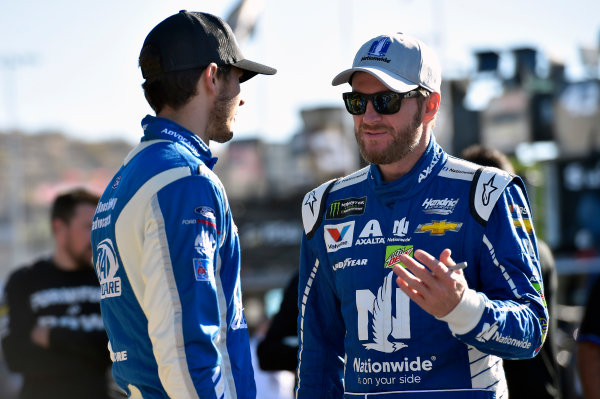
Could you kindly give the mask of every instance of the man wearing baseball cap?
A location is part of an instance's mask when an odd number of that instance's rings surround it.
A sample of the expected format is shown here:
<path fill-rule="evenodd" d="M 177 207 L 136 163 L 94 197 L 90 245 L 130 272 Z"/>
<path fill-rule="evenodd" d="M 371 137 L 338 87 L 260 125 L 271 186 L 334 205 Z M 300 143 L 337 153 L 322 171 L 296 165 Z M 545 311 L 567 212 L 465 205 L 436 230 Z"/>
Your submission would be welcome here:
<path fill-rule="evenodd" d="M 140 144 L 133 149 L 108 185 L 96 210 L 92 230 L 95 269 L 101 285 L 101 309 L 108 336 L 115 380 L 130 398 L 256 398 L 256 391 L 251 361 L 247 326 L 243 310 L 240 277 L 240 249 L 237 231 L 223 186 L 212 170 L 216 160 L 210 153 L 210 141 L 225 142 L 232 138 L 232 127 L 238 107 L 244 104 L 240 91 L 240 84 L 258 74 L 273 75 L 276 69 L 249 60 L 244 57 L 229 26 L 220 18 L 206 13 L 182 11 L 159 23 L 147 36 L 139 57 L 145 97 L 157 116 L 147 116 L 141 121 L 144 132 Z"/>
<path fill-rule="evenodd" d="M 333 85 L 349 83 L 352 90 L 343 94 L 344 104 L 354 120 L 355 134 L 363 158 L 371 164 L 348 176 L 328 182 L 306 194 L 302 206 L 304 230 L 300 264 L 298 333 L 300 337 L 297 398 L 493 398 L 508 397 L 501 358 L 530 358 L 538 352 L 544 341 L 548 319 L 530 208 L 521 178 L 495 168 L 486 168 L 448 155 L 435 141 L 433 130 L 441 99 L 441 69 L 433 51 L 422 42 L 406 34 L 398 33 L 371 38 L 357 51 L 352 67 L 334 77 Z"/>

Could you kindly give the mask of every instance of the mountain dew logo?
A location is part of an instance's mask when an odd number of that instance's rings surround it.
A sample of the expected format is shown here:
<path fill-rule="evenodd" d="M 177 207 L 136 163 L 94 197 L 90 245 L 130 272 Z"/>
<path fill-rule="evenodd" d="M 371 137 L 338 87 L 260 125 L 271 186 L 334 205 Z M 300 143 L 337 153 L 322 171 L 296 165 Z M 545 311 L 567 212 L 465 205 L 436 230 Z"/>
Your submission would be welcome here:
<path fill-rule="evenodd" d="M 404 267 L 404 266 L 400 261 L 400 256 L 404 254 L 409 255 L 407 256 L 413 257 L 413 249 L 414 249 L 412 245 L 405 245 L 399 246 L 398 244 L 393 246 L 387 246 L 386 249 L 385 264 L 385 268 L 393 268 L 394 265 L 398 263 Z"/>

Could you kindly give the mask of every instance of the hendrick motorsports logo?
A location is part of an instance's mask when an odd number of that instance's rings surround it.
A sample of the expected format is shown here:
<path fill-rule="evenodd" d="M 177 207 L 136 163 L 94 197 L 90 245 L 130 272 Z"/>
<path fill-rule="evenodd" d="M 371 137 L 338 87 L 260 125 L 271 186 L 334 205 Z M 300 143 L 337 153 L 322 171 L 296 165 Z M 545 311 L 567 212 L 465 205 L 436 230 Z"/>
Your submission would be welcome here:
<path fill-rule="evenodd" d="M 426 198 L 422 204 L 423 212 L 429 214 L 434 214 L 447 215 L 453 212 L 456 206 L 460 199 L 443 198 L 445 199 L 438 199 Z"/>
<path fill-rule="evenodd" d="M 105 239 L 97 245 L 96 271 L 101 287 L 101 299 L 120 296 L 121 294 L 121 278 L 115 276 L 118 270 L 119 266 L 113 244 L 110 239 Z"/>

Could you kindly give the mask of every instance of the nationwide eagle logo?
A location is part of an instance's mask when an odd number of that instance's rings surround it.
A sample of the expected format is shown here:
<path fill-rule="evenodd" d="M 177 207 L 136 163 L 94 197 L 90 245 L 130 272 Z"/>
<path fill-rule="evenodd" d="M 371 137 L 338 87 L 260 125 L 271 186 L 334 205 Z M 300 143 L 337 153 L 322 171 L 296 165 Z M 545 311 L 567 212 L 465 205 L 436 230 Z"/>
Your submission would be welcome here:
<path fill-rule="evenodd" d="M 401 342 L 393 342 L 389 341 L 389 337 L 392 333 L 393 325 L 396 321 L 393 315 L 390 319 L 389 315 L 391 312 L 392 302 L 391 295 L 394 272 L 390 272 L 386 277 L 382 286 L 379 288 L 378 293 L 373 303 L 372 313 L 373 315 L 372 322 L 373 342 L 363 343 L 364 347 L 369 350 L 374 350 L 386 353 L 392 353 L 408 346 Z"/>

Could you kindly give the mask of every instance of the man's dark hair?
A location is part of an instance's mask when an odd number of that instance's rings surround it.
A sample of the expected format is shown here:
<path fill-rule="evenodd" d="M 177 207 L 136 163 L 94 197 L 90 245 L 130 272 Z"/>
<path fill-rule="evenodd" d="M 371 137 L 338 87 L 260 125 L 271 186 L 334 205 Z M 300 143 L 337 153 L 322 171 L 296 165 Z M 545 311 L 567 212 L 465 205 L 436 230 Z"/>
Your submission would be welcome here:
<path fill-rule="evenodd" d="M 81 204 L 88 204 L 96 207 L 99 201 L 99 196 L 83 188 L 76 188 L 61 194 L 56 197 L 51 209 L 51 220 L 59 219 L 68 224 L 74 216 L 76 207 Z"/>
<path fill-rule="evenodd" d="M 145 97 L 149 104 L 158 115 L 166 105 L 176 110 L 183 106 L 195 95 L 198 81 L 202 73 L 207 67 L 202 67 L 178 71 L 159 73 L 158 76 L 147 79 L 142 85 Z M 147 70 L 153 70 L 160 71 L 160 56 L 156 50 L 152 45 L 146 45 L 142 50 L 139 59 L 139 66 Z M 227 76 L 231 70 L 231 65 L 219 65 L 216 75 L 220 78 Z"/>
<path fill-rule="evenodd" d="M 485 147 L 478 144 L 474 144 L 464 149 L 461 153 L 461 158 L 483 166 L 492 166 L 515 175 L 514 167 L 506 155 L 495 149 Z"/>

